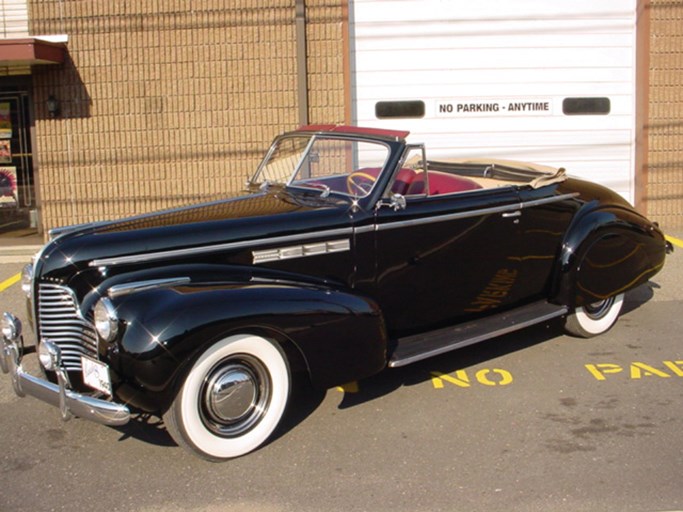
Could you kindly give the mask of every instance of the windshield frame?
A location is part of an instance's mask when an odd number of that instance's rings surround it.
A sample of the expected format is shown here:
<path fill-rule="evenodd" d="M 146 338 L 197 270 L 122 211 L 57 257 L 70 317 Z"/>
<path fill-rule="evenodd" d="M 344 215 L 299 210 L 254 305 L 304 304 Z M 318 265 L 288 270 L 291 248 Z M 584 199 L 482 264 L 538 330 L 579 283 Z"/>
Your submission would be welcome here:
<path fill-rule="evenodd" d="M 393 146 L 387 141 L 360 136 L 354 134 L 332 133 L 290 132 L 277 137 L 273 142 L 251 178 L 247 183 L 249 187 L 255 187 L 266 189 L 273 186 L 290 190 L 297 190 L 309 192 L 314 192 L 321 197 L 326 197 L 331 194 L 338 195 L 356 200 L 365 198 L 371 195 L 376 189 L 389 164 L 392 160 Z M 381 147 L 386 151 L 378 172 L 371 187 L 359 194 L 354 194 L 349 190 L 329 187 L 322 183 L 327 179 L 347 177 L 354 173 L 363 169 L 357 169 L 345 174 L 318 177 L 319 182 L 314 186 L 307 186 L 305 182 L 299 181 L 306 178 L 298 178 L 307 159 L 317 141 L 326 140 L 356 143 Z M 289 139 L 305 139 L 309 139 L 303 148 L 296 163 L 287 177 L 281 181 L 260 179 L 266 168 L 272 161 L 274 155 L 284 140 Z M 316 179 L 310 178 L 313 183 Z"/>

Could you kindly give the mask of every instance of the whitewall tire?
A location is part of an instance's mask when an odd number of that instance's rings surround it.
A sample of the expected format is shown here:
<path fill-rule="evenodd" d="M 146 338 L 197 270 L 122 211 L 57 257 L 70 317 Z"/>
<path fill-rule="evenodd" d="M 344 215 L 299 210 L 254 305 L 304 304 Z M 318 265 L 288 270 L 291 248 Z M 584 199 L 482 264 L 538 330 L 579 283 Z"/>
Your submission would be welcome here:
<path fill-rule="evenodd" d="M 591 304 L 577 308 L 567 316 L 565 324 L 566 331 L 573 335 L 586 338 L 598 335 L 607 331 L 613 326 L 617 319 L 623 305 L 624 294 L 623 293 L 616 296 Z"/>
<path fill-rule="evenodd" d="M 252 335 L 235 335 L 224 339 L 209 347 L 197 360 L 190 369 L 172 404 L 163 417 L 170 434 L 178 444 L 203 457 L 212 460 L 219 460 L 237 457 L 253 451 L 264 443 L 276 429 L 285 412 L 291 388 L 290 372 L 285 355 L 277 345 L 261 337 Z"/>

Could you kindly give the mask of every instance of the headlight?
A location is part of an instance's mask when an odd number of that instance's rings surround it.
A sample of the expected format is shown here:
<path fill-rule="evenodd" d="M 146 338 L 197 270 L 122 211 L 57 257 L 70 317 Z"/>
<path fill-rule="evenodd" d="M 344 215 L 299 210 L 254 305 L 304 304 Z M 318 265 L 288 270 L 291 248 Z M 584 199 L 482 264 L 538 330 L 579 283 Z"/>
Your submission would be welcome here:
<path fill-rule="evenodd" d="M 33 264 L 27 264 L 22 271 L 21 285 L 22 289 L 27 298 L 31 299 L 32 292 L 33 270 Z"/>
<path fill-rule="evenodd" d="M 0 322 L 1 332 L 3 336 L 7 339 L 11 341 L 16 341 L 21 334 L 22 328 L 20 320 L 13 315 L 9 313 L 4 313 Z"/>
<path fill-rule="evenodd" d="M 111 300 L 105 297 L 98 301 L 94 309 L 94 321 L 96 330 L 101 339 L 107 342 L 113 342 L 118 333 L 118 327 L 119 319 Z"/>
<path fill-rule="evenodd" d="M 49 371 L 55 371 L 61 364 L 61 352 L 58 346 L 54 343 L 47 340 L 42 340 L 39 345 L 38 350 L 39 361 L 44 368 Z"/>

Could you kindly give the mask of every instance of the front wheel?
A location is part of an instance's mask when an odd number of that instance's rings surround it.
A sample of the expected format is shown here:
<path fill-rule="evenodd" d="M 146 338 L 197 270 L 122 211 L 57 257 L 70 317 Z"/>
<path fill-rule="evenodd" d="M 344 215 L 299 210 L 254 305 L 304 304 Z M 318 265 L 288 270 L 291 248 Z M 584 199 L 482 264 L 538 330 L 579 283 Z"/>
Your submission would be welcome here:
<path fill-rule="evenodd" d="M 617 319 L 623 304 L 624 294 L 620 294 L 604 300 L 584 306 L 575 308 L 566 318 L 565 326 L 565 330 L 569 333 L 576 336 L 587 338 L 595 336 L 605 332 L 610 329 Z"/>
<path fill-rule="evenodd" d="M 290 393 L 291 383 L 289 367 L 282 351 L 270 341 L 254 335 L 236 335 L 224 339 L 208 348 L 191 367 L 170 407 L 164 415 L 164 421 L 170 434 L 179 445 L 204 458 L 211 460 L 221 460 L 237 457 L 253 451 L 264 443 L 277 427 L 284 414 Z"/>

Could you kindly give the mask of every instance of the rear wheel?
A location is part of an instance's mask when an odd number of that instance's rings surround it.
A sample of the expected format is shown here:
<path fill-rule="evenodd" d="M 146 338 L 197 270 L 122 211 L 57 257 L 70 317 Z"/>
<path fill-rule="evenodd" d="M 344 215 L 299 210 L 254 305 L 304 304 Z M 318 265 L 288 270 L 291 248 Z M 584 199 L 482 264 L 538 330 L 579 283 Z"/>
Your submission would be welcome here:
<path fill-rule="evenodd" d="M 164 415 L 164 420 L 170 434 L 179 445 L 207 459 L 220 460 L 237 457 L 253 451 L 264 443 L 277 427 L 284 414 L 290 393 L 291 381 L 289 369 L 285 356 L 277 346 L 263 338 L 251 335 L 239 335 L 226 338 L 208 348 L 192 366 L 168 411 Z"/>
<path fill-rule="evenodd" d="M 576 336 L 587 338 L 603 333 L 610 329 L 617 319 L 622 307 L 623 303 L 624 294 L 620 294 L 613 297 L 577 308 L 567 316 L 565 324 L 565 330 L 569 333 Z"/>

